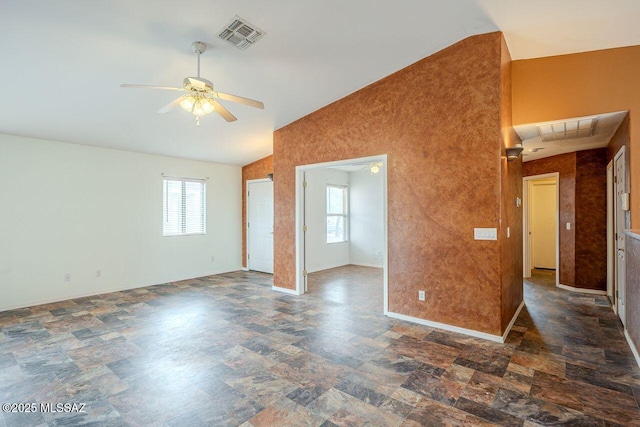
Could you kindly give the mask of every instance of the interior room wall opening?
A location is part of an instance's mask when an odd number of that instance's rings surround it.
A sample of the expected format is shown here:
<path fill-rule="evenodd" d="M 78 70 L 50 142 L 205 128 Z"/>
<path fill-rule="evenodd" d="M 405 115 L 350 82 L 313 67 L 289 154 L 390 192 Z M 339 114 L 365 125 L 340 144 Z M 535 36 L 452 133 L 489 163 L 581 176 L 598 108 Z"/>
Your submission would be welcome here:
<path fill-rule="evenodd" d="M 586 116 L 559 119 L 551 121 L 513 126 L 523 143 L 523 190 L 524 212 L 523 224 L 524 278 L 549 268 L 548 262 L 541 260 L 538 248 L 546 243 L 540 241 L 539 198 L 545 193 L 551 194 L 552 190 L 544 188 L 550 183 L 544 181 L 555 176 L 556 209 L 555 286 L 574 292 L 608 296 L 613 309 L 625 324 L 625 254 L 624 229 L 630 227 L 629 215 L 629 166 L 630 120 L 628 111 L 617 111 Z"/>
<path fill-rule="evenodd" d="M 386 155 L 372 158 L 350 160 L 300 167 L 298 173 L 301 200 L 298 206 L 300 240 L 297 248 L 300 279 L 298 293 L 306 293 L 318 296 L 330 303 L 342 304 L 371 312 L 386 312 L 387 250 L 386 227 Z"/>
<path fill-rule="evenodd" d="M 559 234 L 558 230 L 559 214 L 559 200 L 558 173 L 526 177 L 523 179 L 524 189 L 524 234 L 523 238 L 524 248 L 524 266 L 523 277 L 530 278 L 534 275 L 547 277 L 558 285 L 559 251 Z"/>

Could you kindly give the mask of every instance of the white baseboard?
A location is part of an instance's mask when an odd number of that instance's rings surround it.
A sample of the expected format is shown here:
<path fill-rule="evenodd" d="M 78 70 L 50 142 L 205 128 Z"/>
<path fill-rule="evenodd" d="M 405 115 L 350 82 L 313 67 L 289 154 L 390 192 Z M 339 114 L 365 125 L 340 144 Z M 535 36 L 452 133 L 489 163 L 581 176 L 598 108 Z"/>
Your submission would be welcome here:
<path fill-rule="evenodd" d="M 288 294 L 295 295 L 302 295 L 299 293 L 295 290 L 280 287 L 276 286 L 272 286 L 272 290 Z"/>
<path fill-rule="evenodd" d="M 624 334 L 626 339 L 629 345 L 634 356 L 635 360 L 639 367 L 640 367 L 640 355 L 633 342 L 631 338 L 628 334 L 628 332 L 626 328 L 625 327 Z"/>
<path fill-rule="evenodd" d="M 314 273 L 327 270 L 333 269 L 350 265 L 349 263 L 345 264 L 333 265 L 322 266 L 311 269 L 307 269 L 308 274 Z"/>
<path fill-rule="evenodd" d="M 248 267 L 242 267 L 241 270 L 244 271 L 250 271 Z"/>
<path fill-rule="evenodd" d="M 523 300 L 514 314 L 502 337 L 502 342 L 505 342 L 507 337 L 515 322 L 525 304 L 524 299 Z"/>
<path fill-rule="evenodd" d="M 578 293 L 582 293 L 596 295 L 607 295 L 607 291 L 605 290 L 598 290 L 579 288 L 567 285 L 561 284 L 560 284 L 555 285 L 559 288 L 573 292 Z"/>
<path fill-rule="evenodd" d="M 383 268 L 383 265 L 372 264 L 364 263 L 359 263 L 351 262 L 350 265 L 366 267 L 377 268 Z"/>
<path fill-rule="evenodd" d="M 46 304 L 52 304 L 72 300 L 93 297 L 98 297 L 106 294 L 126 291 L 144 288 L 164 284 L 168 284 L 207 277 L 211 275 L 217 275 L 229 273 L 236 271 L 236 269 L 232 270 L 213 273 L 202 276 L 192 276 L 164 281 L 156 281 L 139 285 L 128 285 L 116 287 L 112 289 L 103 289 L 92 291 L 75 293 L 67 296 L 63 296 L 31 300 L 23 304 L 7 306 L 0 306 L 0 312 L 7 311 L 30 308 Z"/>
<path fill-rule="evenodd" d="M 387 312 L 387 316 L 393 318 L 427 326 L 467 335 L 500 343 L 504 343 L 503 337 L 478 331 L 468 329 L 446 324 L 413 317 L 391 312 Z"/>

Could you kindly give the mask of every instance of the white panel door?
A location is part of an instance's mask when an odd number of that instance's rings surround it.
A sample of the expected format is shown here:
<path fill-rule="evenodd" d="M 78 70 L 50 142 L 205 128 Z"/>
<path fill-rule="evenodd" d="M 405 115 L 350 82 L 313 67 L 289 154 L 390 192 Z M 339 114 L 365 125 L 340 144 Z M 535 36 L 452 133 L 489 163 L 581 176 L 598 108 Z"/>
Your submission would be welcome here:
<path fill-rule="evenodd" d="M 534 268 L 556 269 L 556 232 L 557 228 L 556 219 L 556 184 L 541 184 L 533 183 L 531 199 L 532 209 L 532 228 L 531 226 L 533 253 L 533 264 Z"/>
<path fill-rule="evenodd" d="M 247 203 L 248 213 L 247 217 L 248 219 L 248 269 L 273 274 L 273 240 L 274 220 L 273 209 L 274 201 L 272 181 L 260 181 L 258 182 L 249 182 L 247 187 L 248 191 Z"/>
<path fill-rule="evenodd" d="M 625 155 L 624 150 L 620 150 L 622 151 L 616 156 L 615 161 L 614 187 L 616 196 L 614 210 L 615 230 L 617 234 L 616 252 L 616 268 L 615 268 L 616 282 L 618 314 L 624 326 L 626 326 L 625 311 L 625 288 L 626 284 L 625 243 L 625 236 L 623 231 L 626 227 L 626 215 L 622 205 L 622 199 L 626 189 L 626 178 Z"/>

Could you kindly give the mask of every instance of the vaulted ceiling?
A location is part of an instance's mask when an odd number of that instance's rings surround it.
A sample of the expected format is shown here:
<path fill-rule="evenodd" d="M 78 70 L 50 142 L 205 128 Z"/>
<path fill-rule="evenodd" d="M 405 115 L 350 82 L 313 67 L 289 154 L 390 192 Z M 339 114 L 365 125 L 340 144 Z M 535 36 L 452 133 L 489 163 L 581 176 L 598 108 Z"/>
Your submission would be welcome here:
<path fill-rule="evenodd" d="M 547 0 L 525 1 L 503 0 L 348 0 L 299 1 L 281 0 L 194 0 L 189 2 L 163 1 L 4 0 L 0 6 L 0 133 L 239 165 L 254 161 L 271 153 L 273 131 L 414 62 L 471 35 L 503 30 L 513 60 L 640 44 L 640 3 L 636 0 Z M 264 111 L 225 101 L 221 101 L 239 120 L 230 124 L 215 114 L 205 116 L 197 127 L 193 116 L 179 108 L 164 115 L 156 111 L 176 97 L 175 92 L 120 88 L 121 83 L 180 86 L 184 77 L 196 75 L 196 58 L 189 45 L 197 39 L 209 45 L 201 60 L 201 75 L 214 83 L 217 90 L 264 101 Z M 220 31 L 236 14 L 265 31 L 266 35 L 250 49 L 240 50 L 217 37 Z"/>

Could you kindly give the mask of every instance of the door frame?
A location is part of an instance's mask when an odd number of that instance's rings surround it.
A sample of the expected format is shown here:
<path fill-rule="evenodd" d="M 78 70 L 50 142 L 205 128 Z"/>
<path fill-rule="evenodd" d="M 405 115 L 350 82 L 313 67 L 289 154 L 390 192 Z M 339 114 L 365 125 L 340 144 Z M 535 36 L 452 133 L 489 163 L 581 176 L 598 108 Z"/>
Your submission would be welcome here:
<path fill-rule="evenodd" d="M 382 155 L 349 159 L 343 160 L 296 166 L 295 171 L 295 235 L 296 271 L 295 275 L 296 279 L 296 286 L 295 295 L 301 295 L 305 293 L 307 276 L 304 274 L 305 266 L 305 244 L 304 219 L 305 199 L 304 176 L 306 171 L 314 169 L 348 165 L 355 163 L 365 163 L 382 162 L 384 166 L 379 171 L 382 175 L 382 195 L 383 225 L 383 306 L 384 314 L 388 315 L 388 208 L 387 185 L 388 167 L 387 154 Z"/>
<path fill-rule="evenodd" d="M 251 270 L 249 254 L 250 254 L 250 245 L 249 226 L 250 210 L 251 206 L 249 194 L 250 188 L 250 184 L 264 182 L 272 182 L 272 180 L 268 178 L 262 178 L 258 179 L 246 180 L 246 191 L 245 195 L 246 205 L 246 209 L 245 222 L 244 227 L 246 231 L 246 254 L 245 252 L 247 270 Z"/>
<path fill-rule="evenodd" d="M 560 176 L 559 172 L 558 172 L 523 177 L 523 277 L 527 278 L 531 277 L 532 263 L 532 258 L 533 254 L 531 248 L 532 242 L 530 236 L 531 208 L 531 192 L 533 184 L 532 181 L 551 178 L 555 178 L 556 182 L 556 267 L 556 288 L 560 285 L 559 279 L 560 275 L 560 247 L 559 243 L 560 225 Z"/>
<path fill-rule="evenodd" d="M 626 329 L 626 276 L 623 272 L 622 276 L 618 274 L 618 258 L 618 242 L 616 239 L 614 249 L 615 253 L 614 262 L 614 279 L 616 295 L 616 300 L 621 299 L 622 303 L 617 305 L 616 313 L 621 320 L 625 329 Z M 615 164 L 621 156 L 625 171 L 625 181 L 619 184 L 622 185 L 623 193 L 627 193 L 628 191 L 627 185 L 629 173 L 625 147 L 624 144 L 614 156 L 613 161 L 614 177 L 615 175 Z M 614 233 L 618 233 L 617 191 L 618 183 L 614 181 L 613 215 Z M 620 315 L 620 305 L 623 305 L 624 314 Z M 626 218 L 621 228 L 626 228 Z M 621 232 L 620 236 L 625 240 L 625 235 Z M 620 293 L 623 295 L 619 298 Z M 621 287 L 623 291 L 620 292 Z"/>
<path fill-rule="evenodd" d="M 607 190 L 607 296 L 609 297 L 614 313 L 618 314 L 617 299 L 615 296 L 617 287 L 615 271 L 616 265 L 616 249 L 614 219 L 615 190 L 614 181 L 614 160 L 612 159 L 607 165 L 606 170 Z"/>

